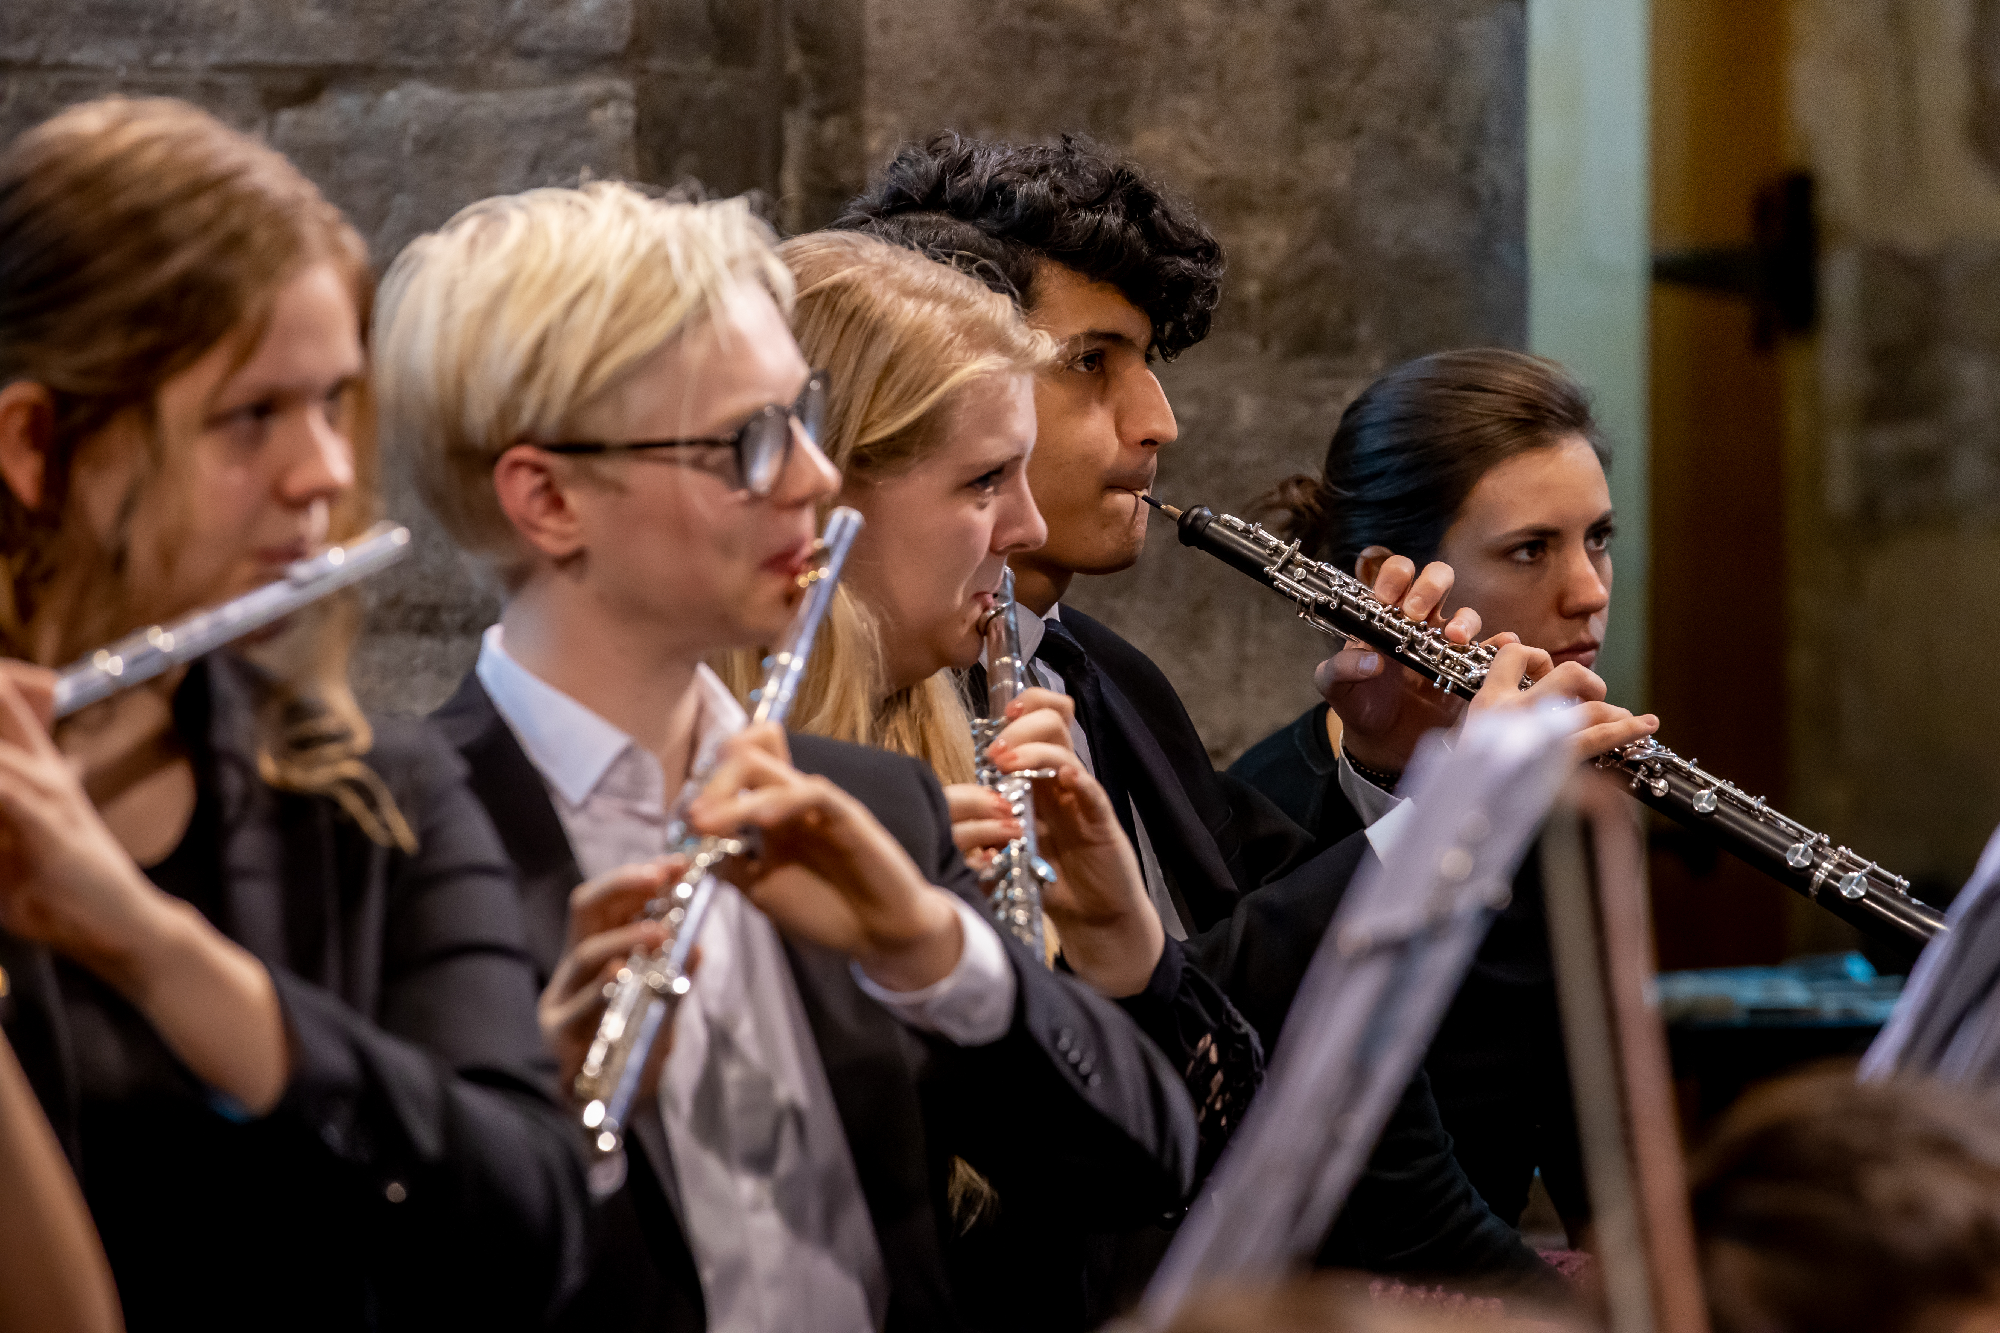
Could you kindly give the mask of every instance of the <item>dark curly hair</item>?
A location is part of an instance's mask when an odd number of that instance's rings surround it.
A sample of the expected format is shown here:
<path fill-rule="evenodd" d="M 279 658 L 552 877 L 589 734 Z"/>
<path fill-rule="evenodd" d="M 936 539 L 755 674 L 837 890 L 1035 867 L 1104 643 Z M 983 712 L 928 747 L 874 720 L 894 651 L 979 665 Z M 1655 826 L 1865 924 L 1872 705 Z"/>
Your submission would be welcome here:
<path fill-rule="evenodd" d="M 1224 263 L 1223 249 L 1186 203 L 1171 196 L 1137 167 L 1079 136 L 1064 135 L 1055 143 L 1020 145 L 982 141 L 948 131 L 899 150 L 876 183 L 847 204 L 833 228 L 865 231 L 965 269 L 1032 309 L 1037 261 L 1048 260 L 1116 288 L 1149 318 L 1155 351 L 1168 360 L 1206 337 L 1219 296 Z"/>

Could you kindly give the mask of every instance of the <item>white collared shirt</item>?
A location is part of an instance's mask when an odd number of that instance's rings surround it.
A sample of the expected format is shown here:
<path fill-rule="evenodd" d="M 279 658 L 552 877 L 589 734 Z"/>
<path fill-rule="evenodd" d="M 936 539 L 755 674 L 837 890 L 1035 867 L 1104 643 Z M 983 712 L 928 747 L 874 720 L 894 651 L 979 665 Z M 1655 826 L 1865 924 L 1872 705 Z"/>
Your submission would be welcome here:
<path fill-rule="evenodd" d="M 675 1019 L 674 1044 L 661 1075 L 659 1108 L 672 1152 L 685 1232 L 701 1279 L 709 1326 L 716 1333 L 880 1329 L 887 1311 L 887 1279 L 880 1249 L 807 1016 L 776 929 L 734 889 L 724 886 L 703 926 L 700 967 Z M 475 673 L 543 778 L 583 875 L 590 877 L 662 854 L 678 834 L 659 761 L 611 723 L 529 672 L 506 652 L 500 625 L 484 634 Z M 978 912 L 952 895 L 963 925 L 964 946 L 954 971 L 922 992 L 892 993 L 855 971 L 862 989 L 906 1024 L 970 1047 L 999 1039 L 1011 1025 L 1017 981 L 998 937 Z M 718 677 L 702 666 L 693 684 L 700 696 L 693 772 L 704 771 L 722 742 L 745 724 L 745 714 Z"/>
<path fill-rule="evenodd" d="M 1360 775 L 1342 749 L 1338 756 L 1336 774 L 1339 787 L 1363 821 L 1366 837 L 1378 858 L 1384 860 L 1408 819 L 1408 799 L 1387 791 Z"/>

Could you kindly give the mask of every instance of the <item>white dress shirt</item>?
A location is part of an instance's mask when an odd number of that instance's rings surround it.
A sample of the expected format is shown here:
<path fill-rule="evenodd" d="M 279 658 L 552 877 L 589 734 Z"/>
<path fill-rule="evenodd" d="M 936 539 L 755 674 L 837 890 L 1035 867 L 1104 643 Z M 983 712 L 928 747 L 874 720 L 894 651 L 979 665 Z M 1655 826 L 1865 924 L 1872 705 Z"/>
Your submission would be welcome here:
<path fill-rule="evenodd" d="M 680 1006 L 659 1089 L 659 1111 L 670 1143 L 684 1229 L 700 1275 L 709 1327 L 715 1333 L 758 1333 L 796 1329 L 848 1333 L 881 1328 L 889 1301 L 883 1258 L 803 1004 L 775 927 L 732 887 L 723 887 L 704 925 L 695 984 Z M 680 837 L 675 811 L 693 792 L 692 783 L 670 803 L 660 762 L 607 720 L 535 676 L 508 655 L 497 624 L 484 634 L 475 673 L 546 783 L 581 870 L 587 878 L 660 855 Z M 907 1025 L 970 1047 L 999 1039 L 1011 1024 L 1017 981 L 998 937 L 978 912 L 951 894 L 963 926 L 964 947 L 954 971 L 924 991 L 889 992 L 855 970 L 862 989 Z M 722 742 L 745 724 L 745 714 L 718 677 L 702 666 L 693 685 L 700 697 L 692 772 L 704 772 Z"/>
<path fill-rule="evenodd" d="M 1168 934 L 1178 940 L 1186 940 L 1189 932 L 1169 891 L 1136 802 L 1131 802 L 1131 812 L 1137 852 L 1145 888 Z M 1021 646 L 1033 681 L 1065 696 L 1068 692 L 1062 676 L 1046 662 L 1035 658 L 1035 654 L 1045 634 L 1044 620 L 1059 620 L 1061 607 L 1054 605 L 1045 618 L 1029 615 L 1020 618 Z M 1072 719 L 1070 730 L 1073 746 L 1082 765 L 1095 776 L 1094 762 L 1087 739 L 1080 725 Z"/>
<path fill-rule="evenodd" d="M 1407 820 L 1408 799 L 1385 790 L 1359 774 L 1342 749 L 1338 754 L 1336 776 L 1339 787 L 1363 821 L 1366 837 L 1378 858 L 1384 859 Z"/>

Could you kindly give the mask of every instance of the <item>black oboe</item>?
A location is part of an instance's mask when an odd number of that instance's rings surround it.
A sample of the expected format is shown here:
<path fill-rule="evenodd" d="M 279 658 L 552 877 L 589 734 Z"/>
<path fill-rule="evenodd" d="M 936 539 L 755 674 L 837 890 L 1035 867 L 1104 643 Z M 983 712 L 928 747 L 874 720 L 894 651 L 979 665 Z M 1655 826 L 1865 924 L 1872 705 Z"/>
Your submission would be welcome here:
<path fill-rule="evenodd" d="M 1870 934 L 1903 944 L 1927 942 L 1945 929 L 1943 913 L 1909 894 L 1909 881 L 1854 853 L 1661 745 L 1648 737 L 1598 757 L 1597 765 L 1624 773 L 1636 797 Z M 1299 542 L 1288 543 L 1254 523 L 1198 506 L 1184 511 L 1144 495 L 1147 502 L 1177 522 L 1180 541 L 1214 555 L 1296 603 L 1301 619 L 1327 634 L 1364 643 L 1425 676 L 1436 688 L 1470 700 L 1483 684 L 1496 652 L 1487 646 L 1452 644 L 1438 629 L 1416 622 L 1377 598 L 1361 580 L 1333 566 L 1301 555 Z"/>

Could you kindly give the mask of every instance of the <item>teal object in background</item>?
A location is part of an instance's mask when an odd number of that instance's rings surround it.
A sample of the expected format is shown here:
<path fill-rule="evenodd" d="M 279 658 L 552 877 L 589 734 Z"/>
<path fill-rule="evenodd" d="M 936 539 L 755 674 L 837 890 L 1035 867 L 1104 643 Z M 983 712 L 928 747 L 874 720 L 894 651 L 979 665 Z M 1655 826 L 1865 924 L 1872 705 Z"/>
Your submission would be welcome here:
<path fill-rule="evenodd" d="M 1802 958 L 1780 966 L 1695 970 L 1663 973 L 1657 978 L 1660 1015 L 1670 1027 L 1830 1026 L 1875 1027 L 1885 1023 L 1903 989 L 1904 976 L 1880 976 L 1862 954 L 1853 952 Z"/>

